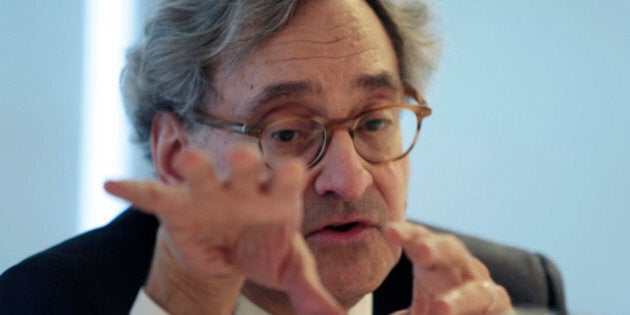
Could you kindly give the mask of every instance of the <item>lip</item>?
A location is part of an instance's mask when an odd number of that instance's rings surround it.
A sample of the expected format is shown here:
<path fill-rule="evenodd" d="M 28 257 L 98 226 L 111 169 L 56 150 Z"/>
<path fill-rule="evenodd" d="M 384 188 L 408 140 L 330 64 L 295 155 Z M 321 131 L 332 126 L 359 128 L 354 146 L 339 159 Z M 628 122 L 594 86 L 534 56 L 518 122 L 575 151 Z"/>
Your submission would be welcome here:
<path fill-rule="evenodd" d="M 304 236 L 307 242 L 313 244 L 315 243 L 321 245 L 338 245 L 347 244 L 360 241 L 370 233 L 379 231 L 379 226 L 375 223 L 369 220 L 361 219 L 356 220 L 339 220 L 327 222 L 308 232 Z"/>

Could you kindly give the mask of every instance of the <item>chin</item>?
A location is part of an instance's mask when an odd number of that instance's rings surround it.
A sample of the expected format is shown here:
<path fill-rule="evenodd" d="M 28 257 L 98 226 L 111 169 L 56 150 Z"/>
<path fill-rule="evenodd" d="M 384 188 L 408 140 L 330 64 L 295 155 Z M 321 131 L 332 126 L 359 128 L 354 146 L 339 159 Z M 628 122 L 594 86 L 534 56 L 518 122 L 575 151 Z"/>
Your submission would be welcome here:
<path fill-rule="evenodd" d="M 355 304 L 365 295 L 374 291 L 379 287 L 400 258 L 401 249 L 390 244 L 380 236 L 375 239 L 331 248 L 318 248 L 312 249 L 317 263 L 317 267 L 323 284 L 327 289 L 344 307 L 349 308 Z"/>

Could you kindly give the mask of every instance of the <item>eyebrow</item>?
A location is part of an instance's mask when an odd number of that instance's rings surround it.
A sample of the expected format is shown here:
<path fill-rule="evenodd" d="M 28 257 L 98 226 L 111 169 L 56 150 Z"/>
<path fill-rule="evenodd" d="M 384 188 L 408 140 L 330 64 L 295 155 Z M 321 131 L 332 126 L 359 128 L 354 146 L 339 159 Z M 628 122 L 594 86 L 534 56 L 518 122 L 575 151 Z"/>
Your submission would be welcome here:
<path fill-rule="evenodd" d="M 282 82 L 269 85 L 264 88 L 263 91 L 256 95 L 248 102 L 247 107 L 254 111 L 265 104 L 280 98 L 287 97 L 296 97 L 298 96 L 320 94 L 322 91 L 322 87 L 318 83 L 311 81 L 289 81 L 287 82 Z"/>
<path fill-rule="evenodd" d="M 363 75 L 358 78 L 354 81 L 354 86 L 358 88 L 368 89 L 369 90 L 385 88 L 394 91 L 399 91 L 403 89 L 403 86 L 400 79 L 396 78 L 390 71 L 385 71 L 375 75 Z"/>
<path fill-rule="evenodd" d="M 264 87 L 262 91 L 247 102 L 247 107 L 250 111 L 255 112 L 261 107 L 268 103 L 281 98 L 288 97 L 297 97 L 307 95 L 314 95 L 323 93 L 323 87 L 318 83 L 307 79 L 302 81 L 291 81 L 275 83 Z M 374 75 L 362 75 L 355 79 L 353 83 L 353 87 L 367 90 L 380 89 L 387 89 L 393 91 L 400 91 L 403 87 L 402 83 L 390 71 L 384 71 Z"/>

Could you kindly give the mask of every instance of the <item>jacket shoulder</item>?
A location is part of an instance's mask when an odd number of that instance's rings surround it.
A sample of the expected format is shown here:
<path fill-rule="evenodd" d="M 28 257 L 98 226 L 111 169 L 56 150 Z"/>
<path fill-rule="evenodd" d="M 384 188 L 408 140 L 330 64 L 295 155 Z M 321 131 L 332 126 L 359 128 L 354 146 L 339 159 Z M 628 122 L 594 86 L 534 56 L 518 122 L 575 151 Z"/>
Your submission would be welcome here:
<path fill-rule="evenodd" d="M 493 279 L 499 284 L 505 287 L 509 293 L 513 304 L 523 308 L 543 308 L 553 310 L 560 314 L 566 313 L 563 284 L 558 267 L 545 255 L 510 246 L 499 244 L 475 237 L 464 235 L 458 235 L 472 254 L 484 263 L 488 268 Z"/>
<path fill-rule="evenodd" d="M 128 313 L 138 291 L 144 282 L 149 267 L 155 240 L 155 233 L 158 221 L 134 210 L 128 210 L 106 226 L 80 235 L 26 259 L 3 273 L 0 277 L 0 309 L 8 313 L 31 314 L 113 314 Z"/>

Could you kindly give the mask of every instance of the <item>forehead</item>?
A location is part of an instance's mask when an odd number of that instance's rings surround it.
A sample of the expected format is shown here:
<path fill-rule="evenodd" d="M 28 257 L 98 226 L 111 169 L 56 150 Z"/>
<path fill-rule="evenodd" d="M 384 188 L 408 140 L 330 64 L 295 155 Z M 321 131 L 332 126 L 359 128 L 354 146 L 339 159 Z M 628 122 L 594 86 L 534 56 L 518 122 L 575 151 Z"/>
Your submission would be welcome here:
<path fill-rule="evenodd" d="M 376 15 L 363 0 L 312 0 L 304 3 L 298 8 L 289 24 L 281 31 L 254 49 L 242 63 L 235 68 L 219 72 L 216 77 L 215 84 L 223 110 L 241 116 L 259 104 L 262 95 L 268 95 L 269 87 L 282 87 L 279 93 L 286 96 L 305 95 L 322 99 L 341 101 L 342 96 L 351 96 L 379 85 L 395 89 L 401 86 L 396 57 L 390 40 Z"/>

